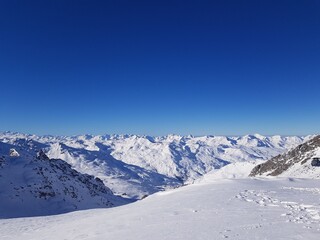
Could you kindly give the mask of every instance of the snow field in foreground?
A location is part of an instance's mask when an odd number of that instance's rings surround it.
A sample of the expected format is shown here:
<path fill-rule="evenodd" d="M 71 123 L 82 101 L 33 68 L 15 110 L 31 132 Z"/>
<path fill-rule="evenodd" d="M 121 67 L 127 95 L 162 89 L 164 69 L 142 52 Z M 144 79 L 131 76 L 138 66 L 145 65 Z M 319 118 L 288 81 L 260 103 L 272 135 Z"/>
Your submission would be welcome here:
<path fill-rule="evenodd" d="M 0 240 L 39 239 L 115 239 L 119 240 L 128 239 L 227 239 L 319 239 L 320 233 L 320 190 L 319 186 L 320 180 L 304 179 L 283 179 L 279 178 L 257 179 L 244 178 L 242 179 L 205 179 L 196 184 L 169 191 L 157 193 L 141 201 L 120 207 L 105 209 L 94 209 L 47 217 L 42 217 L 7 219 L 0 220 Z"/>

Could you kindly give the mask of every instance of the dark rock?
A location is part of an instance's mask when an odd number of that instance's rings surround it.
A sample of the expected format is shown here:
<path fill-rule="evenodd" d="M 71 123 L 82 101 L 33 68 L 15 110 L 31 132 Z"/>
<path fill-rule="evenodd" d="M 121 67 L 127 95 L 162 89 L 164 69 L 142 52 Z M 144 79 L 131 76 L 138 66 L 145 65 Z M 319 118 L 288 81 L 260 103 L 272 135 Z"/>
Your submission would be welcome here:
<path fill-rule="evenodd" d="M 311 162 L 311 166 L 313 166 L 320 167 L 320 158 L 313 158 Z"/>
<path fill-rule="evenodd" d="M 39 160 L 49 160 L 49 157 L 45 154 L 43 150 L 41 149 L 42 150 L 38 151 L 36 159 L 37 158 Z"/>

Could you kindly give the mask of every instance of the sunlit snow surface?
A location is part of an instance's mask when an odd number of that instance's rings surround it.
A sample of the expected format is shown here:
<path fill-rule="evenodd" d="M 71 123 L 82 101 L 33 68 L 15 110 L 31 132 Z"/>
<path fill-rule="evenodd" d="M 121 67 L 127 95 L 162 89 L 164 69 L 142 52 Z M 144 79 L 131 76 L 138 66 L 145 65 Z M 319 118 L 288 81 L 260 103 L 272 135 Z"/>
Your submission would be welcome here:
<path fill-rule="evenodd" d="M 320 180 L 304 179 L 272 178 L 264 179 L 219 179 L 212 175 L 195 184 L 177 189 L 158 193 L 135 203 L 119 207 L 107 209 L 94 209 L 47 217 L 23 218 L 4 220 L 0 220 L 0 240 L 38 239 L 138 239 L 223 239 L 227 238 L 234 239 L 319 239 L 320 233 Z"/>

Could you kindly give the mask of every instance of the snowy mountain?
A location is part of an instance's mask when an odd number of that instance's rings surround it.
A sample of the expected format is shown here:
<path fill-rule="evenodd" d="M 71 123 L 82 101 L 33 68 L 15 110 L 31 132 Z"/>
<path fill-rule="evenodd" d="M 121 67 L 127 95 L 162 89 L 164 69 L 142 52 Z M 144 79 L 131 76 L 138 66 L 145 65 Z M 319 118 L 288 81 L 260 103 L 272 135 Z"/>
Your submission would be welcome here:
<path fill-rule="evenodd" d="M 129 135 L 106 135 L 54 136 L 43 136 L 29 135 L 17 133 L 5 132 L 0 135 L 0 141 L 36 151 L 42 148 L 50 158 L 58 158 L 67 162 L 75 169 L 80 172 L 93 175 L 100 178 L 115 194 L 130 198 L 138 199 L 163 189 L 174 188 L 180 185 L 190 183 L 209 172 L 232 163 L 262 160 L 267 160 L 300 144 L 307 138 L 302 137 L 264 136 L 257 134 L 237 137 L 217 136 L 203 136 L 199 137 L 171 135 L 160 137 Z"/>
<path fill-rule="evenodd" d="M 277 156 L 264 163 L 258 165 L 254 168 L 250 174 L 250 176 L 286 176 L 290 177 L 311 178 L 320 178 L 320 134 L 310 140 L 283 154 Z"/>
<path fill-rule="evenodd" d="M 0 208 L 0 218 L 30 216 L 46 215 L 62 213 L 82 209 L 108 207 L 117 206 L 125 203 L 128 201 L 113 195 L 112 191 L 104 185 L 101 180 L 90 175 L 82 174 L 71 168 L 69 164 L 62 160 L 58 159 L 49 159 L 43 151 L 38 151 L 37 154 L 31 153 L 33 148 L 15 146 L 7 143 L 0 142 L 0 197 L 1 201 Z"/>
<path fill-rule="evenodd" d="M 288 153 L 280 155 L 289 166 L 283 173 L 296 173 L 292 169 L 301 170 L 301 166 L 310 166 L 313 158 L 318 157 L 320 137 L 311 138 L 251 135 L 240 137 L 183 137 L 174 135 L 154 138 L 134 135 L 56 137 L 5 133 L 0 136 L 0 238 L 5 240 L 34 239 L 162 239 L 218 239 L 222 238 L 239 239 L 297 239 L 318 239 L 320 222 L 319 193 L 319 179 L 269 178 L 247 178 L 252 168 L 264 162 L 266 158 L 292 149 Z M 118 194 L 128 192 L 127 197 L 138 198 L 142 194 L 167 188 L 173 188 L 191 181 L 195 184 L 157 193 L 131 204 L 126 204 L 129 200 L 114 195 L 97 177 L 102 176 L 105 184 L 119 190 Z M 48 215 L 76 210 L 84 210 L 59 215 L 9 219 L 13 217 Z M 96 177 L 80 173 L 74 169 L 94 174 Z M 288 165 L 275 163 L 275 168 Z M 113 209 L 105 207 L 124 205 Z"/>

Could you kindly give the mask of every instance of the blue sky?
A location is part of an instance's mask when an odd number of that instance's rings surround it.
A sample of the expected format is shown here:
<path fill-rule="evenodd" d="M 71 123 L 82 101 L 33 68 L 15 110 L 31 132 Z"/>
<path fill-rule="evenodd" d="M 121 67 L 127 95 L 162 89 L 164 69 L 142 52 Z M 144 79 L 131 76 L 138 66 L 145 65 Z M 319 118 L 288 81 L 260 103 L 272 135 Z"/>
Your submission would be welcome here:
<path fill-rule="evenodd" d="M 125 133 L 138 134 L 161 135 L 170 133 L 199 135 L 210 134 L 237 135 L 257 132 L 264 134 L 302 135 L 320 132 L 320 1 L 231 1 L 227 0 L 219 1 L 94 1 L 85 0 L 29 1 L 1 0 L 0 5 L 0 72 L 1 102 L 0 131 L 8 130 L 39 134 Z"/>

